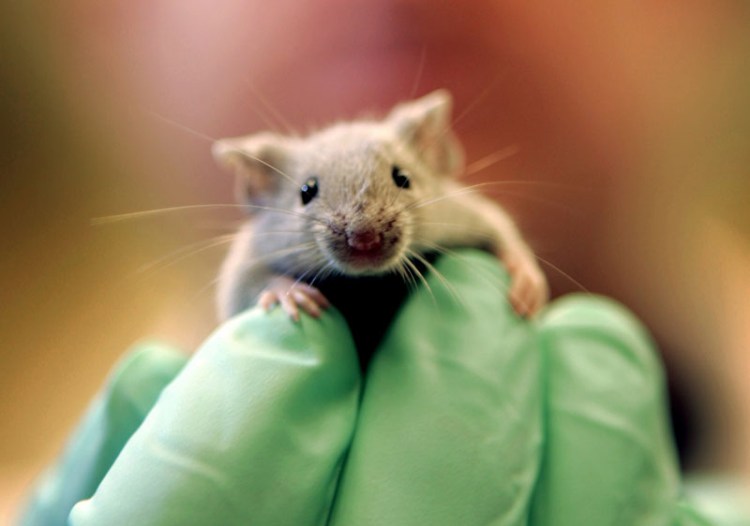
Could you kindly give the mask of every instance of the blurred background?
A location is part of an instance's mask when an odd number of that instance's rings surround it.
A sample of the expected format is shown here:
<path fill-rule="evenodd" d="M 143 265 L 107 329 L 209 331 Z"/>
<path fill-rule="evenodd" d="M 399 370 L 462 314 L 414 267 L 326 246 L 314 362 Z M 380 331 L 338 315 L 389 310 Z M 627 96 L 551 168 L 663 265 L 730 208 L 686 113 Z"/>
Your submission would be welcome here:
<path fill-rule="evenodd" d="M 471 0 L 456 2 L 427 0 L 197 0 L 187 3 L 174 0 L 70 0 L 64 3 L 3 2 L 0 12 L 0 282 L 0 518 L 15 505 L 34 476 L 55 454 L 116 360 L 130 344 L 145 337 L 159 336 L 191 350 L 215 327 L 212 283 L 227 244 L 220 243 L 242 217 L 231 207 L 194 208 L 108 221 L 95 220 L 130 212 L 232 201 L 232 179 L 212 165 L 210 139 L 268 129 L 310 129 L 334 120 L 386 110 L 396 102 L 445 86 L 456 95 L 456 130 L 464 142 L 474 174 L 467 181 L 512 180 L 493 195 L 510 210 L 545 263 L 555 296 L 584 288 L 615 297 L 637 313 L 655 335 L 667 365 L 676 428 L 685 470 L 750 474 L 750 178 L 750 4 L 740 0 L 700 0 L 653 2 L 550 1 L 541 3 Z"/>

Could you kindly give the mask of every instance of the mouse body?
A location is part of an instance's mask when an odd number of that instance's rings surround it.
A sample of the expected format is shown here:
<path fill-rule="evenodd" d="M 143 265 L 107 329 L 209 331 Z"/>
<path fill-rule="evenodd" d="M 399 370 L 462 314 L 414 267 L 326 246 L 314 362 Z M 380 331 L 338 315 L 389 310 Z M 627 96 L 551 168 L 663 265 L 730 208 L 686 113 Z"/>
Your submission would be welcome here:
<path fill-rule="evenodd" d="M 250 218 L 238 231 L 220 272 L 217 297 L 220 318 L 225 319 L 259 302 L 266 310 L 279 302 L 292 319 L 298 319 L 300 309 L 315 317 L 331 303 L 319 286 L 335 277 L 350 283 L 390 276 L 401 282 L 418 281 L 418 273 L 431 269 L 428 255 L 460 247 L 480 247 L 494 252 L 505 264 L 512 278 L 508 298 L 519 315 L 533 316 L 547 301 L 548 284 L 533 254 L 509 216 L 497 204 L 473 190 L 463 187 L 457 179 L 464 167 L 463 150 L 450 125 L 452 98 L 446 90 L 439 90 L 414 101 L 399 104 L 383 119 L 337 123 L 305 137 L 285 136 L 268 132 L 216 141 L 212 151 L 218 163 L 236 173 L 238 198 L 246 205 Z"/>

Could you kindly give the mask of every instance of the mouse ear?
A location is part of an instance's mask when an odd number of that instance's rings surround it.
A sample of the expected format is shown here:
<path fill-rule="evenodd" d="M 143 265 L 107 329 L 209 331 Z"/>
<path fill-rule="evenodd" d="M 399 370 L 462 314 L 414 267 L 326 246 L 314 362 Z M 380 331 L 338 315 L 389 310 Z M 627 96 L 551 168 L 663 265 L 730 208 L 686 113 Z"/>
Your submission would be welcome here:
<path fill-rule="evenodd" d="M 290 146 L 287 138 L 268 132 L 233 138 L 221 139 L 215 142 L 212 147 L 212 154 L 219 165 L 235 173 L 237 177 L 237 197 L 242 202 L 260 203 L 265 201 L 279 188 L 279 179 L 285 176 L 283 172 Z"/>
<path fill-rule="evenodd" d="M 394 126 L 398 137 L 410 145 L 427 165 L 439 175 L 457 175 L 463 168 L 464 158 L 463 149 L 451 128 L 452 95 L 446 90 L 437 90 L 419 99 L 399 104 L 391 112 L 385 121 Z"/>

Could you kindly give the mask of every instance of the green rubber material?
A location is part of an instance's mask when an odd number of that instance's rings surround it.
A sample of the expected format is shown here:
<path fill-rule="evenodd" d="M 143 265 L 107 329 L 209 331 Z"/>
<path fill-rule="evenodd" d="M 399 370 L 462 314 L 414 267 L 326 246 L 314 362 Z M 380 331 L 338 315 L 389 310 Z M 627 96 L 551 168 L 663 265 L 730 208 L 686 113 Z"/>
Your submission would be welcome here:
<path fill-rule="evenodd" d="M 100 526 L 286 525 L 491 526 L 747 526 L 750 522 L 736 513 L 706 515 L 684 496 L 667 423 L 662 369 L 647 333 L 627 311 L 608 299 L 579 294 L 554 302 L 535 322 L 518 319 L 503 296 L 509 279 L 494 259 L 480 252 L 466 251 L 438 260 L 437 271 L 408 299 L 394 320 L 363 380 L 344 318 L 330 308 L 319 321 L 304 317 L 294 324 L 278 309 L 269 314 L 254 308 L 219 327 L 191 359 L 159 343 L 144 344 L 127 354 L 87 413 L 60 458 L 34 488 L 20 522 L 23 526 Z"/>

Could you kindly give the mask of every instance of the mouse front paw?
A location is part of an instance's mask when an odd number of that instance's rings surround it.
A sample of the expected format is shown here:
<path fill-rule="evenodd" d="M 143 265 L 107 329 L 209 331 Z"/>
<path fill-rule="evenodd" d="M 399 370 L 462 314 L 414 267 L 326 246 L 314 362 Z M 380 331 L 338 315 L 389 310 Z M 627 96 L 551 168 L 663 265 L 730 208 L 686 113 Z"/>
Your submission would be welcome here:
<path fill-rule="evenodd" d="M 322 310 L 330 306 L 329 301 L 317 288 L 285 276 L 276 276 L 270 280 L 269 285 L 259 294 L 258 303 L 264 310 L 269 311 L 274 305 L 279 304 L 292 320 L 299 321 L 299 309 L 316 318 L 321 315 Z"/>
<path fill-rule="evenodd" d="M 520 250 L 508 253 L 502 257 L 511 277 L 511 283 L 508 295 L 509 301 L 516 312 L 523 317 L 532 317 L 548 302 L 549 290 L 547 281 L 533 254 L 528 250 Z"/>

